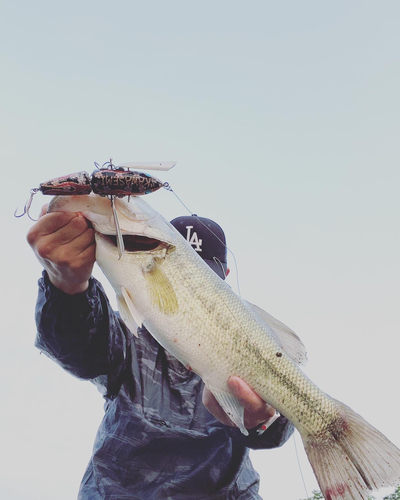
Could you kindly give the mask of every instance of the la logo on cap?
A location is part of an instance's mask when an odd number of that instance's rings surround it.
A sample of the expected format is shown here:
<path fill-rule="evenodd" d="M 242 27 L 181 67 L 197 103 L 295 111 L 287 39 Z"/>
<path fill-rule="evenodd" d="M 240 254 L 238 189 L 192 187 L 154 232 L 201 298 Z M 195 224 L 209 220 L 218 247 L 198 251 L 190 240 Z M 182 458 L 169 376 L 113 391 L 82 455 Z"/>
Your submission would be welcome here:
<path fill-rule="evenodd" d="M 203 242 L 202 239 L 199 239 L 196 231 L 194 231 L 191 235 L 191 231 L 193 228 L 193 226 L 186 226 L 187 232 L 186 238 L 189 243 L 193 246 L 194 250 L 198 252 L 202 252 L 202 248 L 201 247 Z"/>

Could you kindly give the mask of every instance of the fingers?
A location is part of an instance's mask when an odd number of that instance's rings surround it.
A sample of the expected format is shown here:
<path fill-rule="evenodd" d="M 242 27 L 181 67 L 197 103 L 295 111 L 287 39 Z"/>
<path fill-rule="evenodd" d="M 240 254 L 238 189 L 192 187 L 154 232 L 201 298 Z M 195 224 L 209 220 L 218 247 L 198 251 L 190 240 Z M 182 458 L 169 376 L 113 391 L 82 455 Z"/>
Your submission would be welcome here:
<path fill-rule="evenodd" d="M 255 412 L 261 411 L 265 407 L 265 403 L 258 395 L 254 393 L 246 383 L 238 377 L 232 375 L 228 380 L 228 386 L 232 394 L 240 401 L 244 408 L 250 411 Z"/>
<path fill-rule="evenodd" d="M 235 376 L 231 376 L 228 380 L 227 384 L 230 391 L 244 407 L 244 424 L 247 429 L 251 429 L 256 427 L 274 417 L 276 412 L 274 408 L 267 404 L 242 380 Z M 222 423 L 226 425 L 235 426 L 221 407 L 218 402 L 209 389 L 205 386 L 203 393 L 203 402 L 210 413 Z"/>
<path fill-rule="evenodd" d="M 58 288 L 69 294 L 79 293 L 87 289 L 88 283 L 95 260 L 95 246 L 94 231 L 90 223 L 80 213 L 60 212 L 55 212 L 42 216 L 30 230 L 27 235 L 27 239 L 38 259 L 47 271 L 51 282 Z"/>
<path fill-rule="evenodd" d="M 43 258 L 53 262 L 61 267 L 67 266 L 72 270 L 74 269 L 79 270 L 80 266 L 88 261 L 95 260 L 95 248 L 94 232 L 92 228 L 87 228 L 83 232 L 75 236 L 64 236 L 55 243 L 54 239 L 43 238 L 37 249 L 38 254 Z"/>
<path fill-rule="evenodd" d="M 215 397 L 207 387 L 204 387 L 202 397 L 203 403 L 209 412 L 218 420 L 222 423 L 229 426 L 235 426 L 221 407 Z"/>
<path fill-rule="evenodd" d="M 46 214 L 47 213 L 48 205 L 50 204 L 46 204 L 44 205 L 43 205 L 41 209 L 39 214 L 39 218 Z"/>
<path fill-rule="evenodd" d="M 228 386 L 232 394 L 238 399 L 245 409 L 245 414 L 244 418 L 245 422 L 245 427 L 250 429 L 257 426 L 261 423 L 266 421 L 274 416 L 276 412 L 274 408 L 267 404 L 242 380 L 235 376 L 233 376 L 228 379 Z"/>
<path fill-rule="evenodd" d="M 28 233 L 27 238 L 29 243 L 45 235 L 53 235 L 57 233 L 56 237 L 60 238 L 59 243 L 64 243 L 68 241 L 76 235 L 78 235 L 91 225 L 87 220 L 78 213 L 64 212 L 53 212 L 55 213 L 46 214 L 41 217 L 36 224 L 34 224 Z"/>
<path fill-rule="evenodd" d="M 88 225 L 86 219 L 78 217 L 73 219 L 65 226 L 56 232 L 51 234 L 48 238 L 43 238 L 44 242 L 49 241 L 51 244 L 57 251 L 66 253 L 66 255 L 70 254 L 77 256 L 83 252 L 90 246 L 95 244 L 94 239 L 94 231 L 92 227 Z"/>
<path fill-rule="evenodd" d="M 28 242 L 38 256 L 44 258 L 50 258 L 54 251 L 62 252 L 62 246 L 69 246 L 68 251 L 74 254 L 78 254 L 83 251 L 94 242 L 94 235 L 90 223 L 83 217 L 75 213 L 59 212 L 44 215 L 28 232 L 27 237 Z"/>

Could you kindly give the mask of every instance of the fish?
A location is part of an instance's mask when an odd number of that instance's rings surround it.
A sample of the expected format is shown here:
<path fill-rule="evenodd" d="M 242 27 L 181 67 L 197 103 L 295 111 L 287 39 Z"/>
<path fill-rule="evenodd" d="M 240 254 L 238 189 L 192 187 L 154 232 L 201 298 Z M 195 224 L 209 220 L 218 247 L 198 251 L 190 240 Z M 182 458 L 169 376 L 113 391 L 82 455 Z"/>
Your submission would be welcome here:
<path fill-rule="evenodd" d="M 233 375 L 240 377 L 266 402 L 291 421 L 300 433 L 308 457 L 325 500 L 366 500 L 370 492 L 384 487 L 400 485 L 400 450 L 381 433 L 348 406 L 328 395 L 309 379 L 302 369 L 307 359 L 306 349 L 298 336 L 288 327 L 261 309 L 249 303 L 237 295 L 226 282 L 215 274 L 192 247 L 166 219 L 141 198 L 135 197 L 114 200 L 125 248 L 121 259 L 118 253 L 114 220 L 109 201 L 94 194 L 84 196 L 62 196 L 53 198 L 48 211 L 67 211 L 78 212 L 91 221 L 95 231 L 97 263 L 115 291 L 121 317 L 134 334 L 138 326 L 143 325 L 160 344 L 189 369 L 198 374 L 235 425 L 247 436 L 243 416 L 244 410 L 240 403 L 228 390 L 227 381 Z"/>

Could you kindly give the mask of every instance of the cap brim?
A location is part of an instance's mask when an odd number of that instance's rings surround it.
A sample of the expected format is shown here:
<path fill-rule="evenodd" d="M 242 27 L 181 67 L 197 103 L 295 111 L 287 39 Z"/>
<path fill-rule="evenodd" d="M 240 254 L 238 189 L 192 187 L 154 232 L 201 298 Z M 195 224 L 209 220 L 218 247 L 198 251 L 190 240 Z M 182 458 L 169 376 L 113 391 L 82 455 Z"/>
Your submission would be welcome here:
<path fill-rule="evenodd" d="M 225 280 L 227 271 L 227 264 L 225 263 L 221 263 L 213 261 L 215 260 L 203 259 L 206 264 L 222 279 Z"/>

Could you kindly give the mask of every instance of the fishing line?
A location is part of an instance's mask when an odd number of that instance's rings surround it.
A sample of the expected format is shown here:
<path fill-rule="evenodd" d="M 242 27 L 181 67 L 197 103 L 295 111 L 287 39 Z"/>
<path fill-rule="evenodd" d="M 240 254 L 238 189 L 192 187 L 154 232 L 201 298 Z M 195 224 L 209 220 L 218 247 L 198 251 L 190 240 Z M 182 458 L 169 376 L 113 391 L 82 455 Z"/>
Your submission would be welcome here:
<path fill-rule="evenodd" d="M 295 431 L 293 435 L 293 439 L 295 450 L 295 452 L 299 469 L 303 484 L 306 495 L 306 499 L 310 498 L 309 497 L 304 477 L 302 470 L 301 465 L 299 458 L 297 446 L 295 436 L 296 432 Z"/>
<path fill-rule="evenodd" d="M 214 256 L 213 259 L 213 260 L 221 269 L 223 273 L 224 277 L 225 280 L 227 278 L 227 274 L 224 268 L 222 263 L 218 258 Z"/>
<path fill-rule="evenodd" d="M 193 216 L 197 217 L 197 220 L 209 231 L 217 238 L 219 242 L 223 244 L 223 245 L 229 252 L 233 257 L 236 274 L 236 278 L 238 294 L 241 297 L 240 287 L 239 282 L 239 278 L 238 267 L 235 255 L 225 243 L 205 224 L 201 221 L 199 217 L 192 212 L 185 204 L 168 183 L 164 183 L 164 188 L 173 193 L 178 200 L 189 213 Z M 222 263 L 214 257 L 214 261 L 219 263 L 222 268 Z M 225 277 L 227 276 L 224 270 L 223 270 Z"/>

